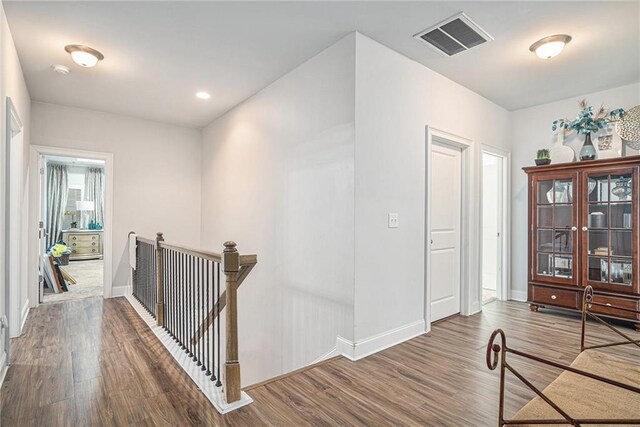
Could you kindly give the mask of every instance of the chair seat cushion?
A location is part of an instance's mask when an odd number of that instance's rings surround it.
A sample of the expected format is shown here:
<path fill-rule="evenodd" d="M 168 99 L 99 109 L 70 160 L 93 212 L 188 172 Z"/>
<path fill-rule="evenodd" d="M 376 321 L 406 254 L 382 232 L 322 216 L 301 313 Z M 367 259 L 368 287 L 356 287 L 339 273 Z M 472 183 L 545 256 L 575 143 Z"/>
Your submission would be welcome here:
<path fill-rule="evenodd" d="M 585 419 L 640 419 L 640 394 L 566 371 L 564 371 L 542 392 L 571 417 Z M 640 387 L 640 365 L 599 351 L 588 350 L 581 353 L 572 363 L 571 367 L 623 383 Z M 514 420 L 541 419 L 562 419 L 562 416 L 537 395 L 514 416 Z"/>

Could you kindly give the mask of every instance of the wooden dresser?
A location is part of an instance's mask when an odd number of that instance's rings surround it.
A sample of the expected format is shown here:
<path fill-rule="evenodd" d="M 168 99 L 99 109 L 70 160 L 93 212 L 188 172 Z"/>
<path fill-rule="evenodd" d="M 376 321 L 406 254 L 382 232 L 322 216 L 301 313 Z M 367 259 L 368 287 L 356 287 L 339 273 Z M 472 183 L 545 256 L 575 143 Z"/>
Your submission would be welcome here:
<path fill-rule="evenodd" d="M 62 230 L 62 239 L 72 250 L 69 260 L 103 259 L 103 234 L 102 230 Z"/>
<path fill-rule="evenodd" d="M 529 261 L 528 298 L 532 310 L 547 306 L 577 310 L 581 308 L 583 290 L 588 284 L 594 288 L 596 301 L 625 308 L 639 309 L 640 296 L 638 274 L 639 212 L 638 205 L 640 156 L 522 168 L 528 174 L 529 192 Z M 600 313 L 623 318 L 635 319 L 637 314 L 601 307 Z"/>

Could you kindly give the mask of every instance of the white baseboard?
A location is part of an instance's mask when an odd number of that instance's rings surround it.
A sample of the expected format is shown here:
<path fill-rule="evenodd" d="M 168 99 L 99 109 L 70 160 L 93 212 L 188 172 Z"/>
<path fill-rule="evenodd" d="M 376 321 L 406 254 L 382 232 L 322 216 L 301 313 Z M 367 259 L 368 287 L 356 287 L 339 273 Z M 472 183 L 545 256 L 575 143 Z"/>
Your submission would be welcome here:
<path fill-rule="evenodd" d="M 511 290 L 511 292 L 510 299 L 515 301 L 526 302 L 528 298 L 527 293 L 527 291 Z"/>
<path fill-rule="evenodd" d="M 22 309 L 21 314 L 20 329 L 19 334 L 22 334 L 28 315 L 30 308 L 30 303 L 28 299 L 27 300 Z"/>
<path fill-rule="evenodd" d="M 6 352 L 3 352 L 0 356 L 0 387 L 1 387 L 5 378 L 8 369 L 7 356 Z"/>
<path fill-rule="evenodd" d="M 337 337 L 336 344 L 336 352 L 351 360 L 355 361 L 418 336 L 425 333 L 425 320 L 418 320 L 418 321 L 360 340 L 353 342 L 342 337 Z"/>
<path fill-rule="evenodd" d="M 199 389 L 220 413 L 224 414 L 254 402 L 243 390 L 241 393 L 241 399 L 230 404 L 226 403 L 222 387 L 216 387 L 214 381 L 212 381 L 180 347 L 174 339 L 161 327 L 157 325 L 156 321 L 131 294 L 124 295 L 134 309 L 168 351 L 192 380 Z"/>
<path fill-rule="evenodd" d="M 125 285 L 121 286 L 113 286 L 112 289 L 111 293 L 111 297 L 118 297 L 131 295 L 131 286 Z"/>

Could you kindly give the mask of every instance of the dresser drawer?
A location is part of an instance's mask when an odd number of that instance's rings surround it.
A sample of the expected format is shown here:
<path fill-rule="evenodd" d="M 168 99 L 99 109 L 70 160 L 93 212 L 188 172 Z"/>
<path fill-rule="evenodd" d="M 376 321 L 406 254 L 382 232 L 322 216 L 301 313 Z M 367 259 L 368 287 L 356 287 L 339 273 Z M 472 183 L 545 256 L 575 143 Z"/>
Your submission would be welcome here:
<path fill-rule="evenodd" d="M 68 242 L 65 242 L 69 245 L 72 245 L 74 243 L 84 243 L 99 242 L 100 240 L 100 236 L 96 234 L 70 234 L 67 238 Z"/>
<path fill-rule="evenodd" d="M 72 247 L 72 254 L 75 255 L 89 255 L 94 254 L 98 255 L 102 253 L 99 247 Z"/>
<path fill-rule="evenodd" d="M 532 301 L 536 303 L 569 308 L 578 309 L 578 292 L 574 291 L 531 285 L 530 288 Z"/>
<path fill-rule="evenodd" d="M 592 306 L 590 311 L 601 314 L 630 319 L 637 319 L 638 315 L 634 313 L 615 309 L 613 306 L 636 310 L 638 309 L 638 302 L 637 300 L 600 295 L 594 294 L 593 299 L 594 302 L 607 305 L 606 307 L 600 306 Z"/>
<path fill-rule="evenodd" d="M 79 241 L 70 243 L 69 245 L 72 249 L 77 248 L 99 248 L 100 244 L 99 240 L 97 241 L 88 241 L 82 240 L 84 241 Z"/>

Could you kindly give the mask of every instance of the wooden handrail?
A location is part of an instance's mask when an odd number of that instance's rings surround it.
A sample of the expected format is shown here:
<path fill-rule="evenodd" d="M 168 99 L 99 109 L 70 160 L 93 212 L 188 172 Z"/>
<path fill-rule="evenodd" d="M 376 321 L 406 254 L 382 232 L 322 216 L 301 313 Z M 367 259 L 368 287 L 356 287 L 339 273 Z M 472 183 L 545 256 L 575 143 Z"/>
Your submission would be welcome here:
<path fill-rule="evenodd" d="M 145 238 L 138 236 L 136 236 L 136 240 L 153 245 L 156 245 L 156 241 L 155 239 L 151 239 Z"/>
<path fill-rule="evenodd" d="M 222 255 L 218 253 L 205 251 L 187 247 L 168 244 L 162 242 L 160 247 L 182 253 L 217 262 L 222 262 Z"/>

